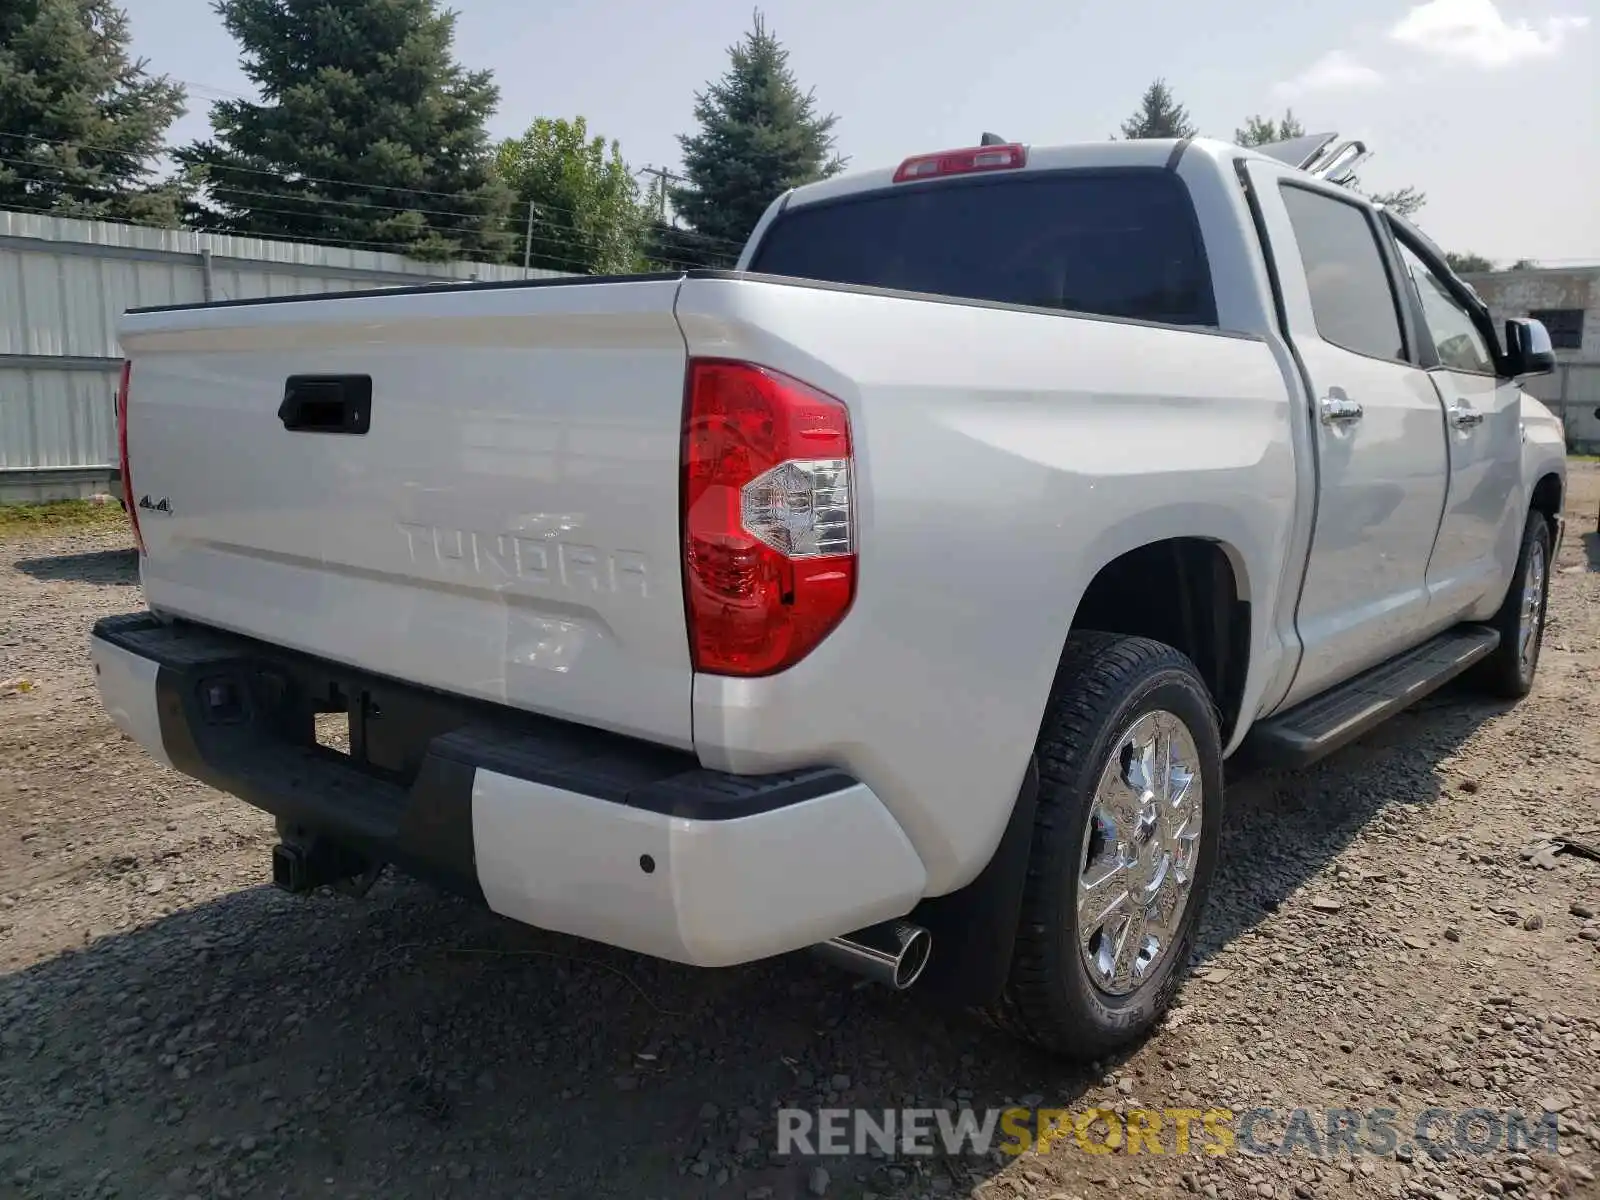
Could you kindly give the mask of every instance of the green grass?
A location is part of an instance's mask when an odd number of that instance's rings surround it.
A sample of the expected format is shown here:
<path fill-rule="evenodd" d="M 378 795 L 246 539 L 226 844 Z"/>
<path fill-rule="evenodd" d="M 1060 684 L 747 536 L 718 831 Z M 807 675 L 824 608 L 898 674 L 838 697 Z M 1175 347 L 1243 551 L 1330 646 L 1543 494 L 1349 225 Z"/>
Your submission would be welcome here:
<path fill-rule="evenodd" d="M 85 500 L 70 500 L 48 503 L 0 504 L 0 535 L 24 535 L 106 528 L 127 524 L 126 514 L 115 501 L 97 505 Z"/>

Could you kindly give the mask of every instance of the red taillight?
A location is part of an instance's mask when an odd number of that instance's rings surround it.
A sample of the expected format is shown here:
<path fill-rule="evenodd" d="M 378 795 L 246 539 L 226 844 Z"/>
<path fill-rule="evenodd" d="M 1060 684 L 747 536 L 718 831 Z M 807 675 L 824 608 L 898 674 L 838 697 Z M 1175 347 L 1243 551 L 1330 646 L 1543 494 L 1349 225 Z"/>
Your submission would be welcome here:
<path fill-rule="evenodd" d="M 142 555 L 145 551 L 139 520 L 137 503 L 134 496 L 129 465 L 128 436 L 128 409 L 131 375 L 131 362 L 125 360 L 122 365 L 116 404 L 120 476 L 124 502 L 130 521 L 136 546 Z"/>
<path fill-rule="evenodd" d="M 892 182 L 899 183 L 945 176 L 1021 168 L 1026 165 L 1027 151 L 1025 146 L 1018 144 L 1004 144 L 954 150 L 908 158 L 898 167 Z"/>
<path fill-rule="evenodd" d="M 702 359 L 690 363 L 682 455 L 686 608 L 694 669 L 708 673 L 743 676 L 767 675 L 792 666 L 818 645 L 845 615 L 854 597 L 856 566 L 851 478 L 852 456 L 848 413 L 843 403 L 777 371 L 738 362 Z"/>

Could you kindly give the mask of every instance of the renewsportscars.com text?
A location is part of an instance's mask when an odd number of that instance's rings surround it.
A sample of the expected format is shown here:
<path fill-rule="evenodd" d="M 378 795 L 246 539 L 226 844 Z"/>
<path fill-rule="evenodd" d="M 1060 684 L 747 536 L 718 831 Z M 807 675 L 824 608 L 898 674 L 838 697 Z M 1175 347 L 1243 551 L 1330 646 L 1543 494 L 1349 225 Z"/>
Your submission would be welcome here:
<path fill-rule="evenodd" d="M 1320 1158 L 1393 1154 L 1397 1151 L 1424 1151 L 1436 1157 L 1506 1153 L 1536 1149 L 1558 1151 L 1558 1121 L 1553 1113 L 1532 1117 L 1515 1110 L 1429 1108 L 1406 1120 L 1394 1109 L 1277 1109 L 1259 1106 L 1237 1110 L 1222 1108 L 1103 1109 L 864 1109 L 778 1110 L 777 1150 L 782 1155 L 839 1156 L 872 1154 L 1016 1155 L 1063 1146 L 1090 1154 L 1306 1155 Z"/>

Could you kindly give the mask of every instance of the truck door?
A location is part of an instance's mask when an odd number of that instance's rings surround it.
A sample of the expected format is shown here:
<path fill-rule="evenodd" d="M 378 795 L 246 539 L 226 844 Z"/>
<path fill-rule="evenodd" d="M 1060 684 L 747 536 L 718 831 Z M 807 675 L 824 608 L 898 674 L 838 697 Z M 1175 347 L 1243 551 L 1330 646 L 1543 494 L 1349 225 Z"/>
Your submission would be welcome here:
<path fill-rule="evenodd" d="M 1396 245 L 1416 299 L 1422 360 L 1444 407 L 1450 473 L 1444 515 L 1426 575 L 1431 607 L 1440 618 L 1487 619 L 1498 608 L 1515 569 L 1527 503 L 1521 468 L 1521 391 L 1513 380 L 1498 377 L 1492 325 L 1459 291 L 1460 286 L 1421 241 L 1413 244 L 1403 229 L 1394 227 Z"/>
<path fill-rule="evenodd" d="M 1284 704 L 1295 704 L 1424 639 L 1430 619 L 1426 572 L 1445 501 L 1447 456 L 1442 408 L 1431 379 L 1415 360 L 1409 308 L 1401 303 L 1397 261 L 1373 209 L 1349 190 L 1267 163 L 1251 162 L 1247 169 L 1270 246 L 1289 335 L 1310 385 L 1317 492 L 1314 528 L 1295 622 L 1303 658 Z"/>

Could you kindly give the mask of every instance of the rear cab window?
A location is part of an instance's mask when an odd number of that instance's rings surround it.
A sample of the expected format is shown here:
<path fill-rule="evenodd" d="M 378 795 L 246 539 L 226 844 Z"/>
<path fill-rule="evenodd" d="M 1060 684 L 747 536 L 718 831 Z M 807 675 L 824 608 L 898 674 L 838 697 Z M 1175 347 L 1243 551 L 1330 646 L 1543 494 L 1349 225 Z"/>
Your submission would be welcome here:
<path fill-rule="evenodd" d="M 993 175 L 913 184 L 789 208 L 774 221 L 752 255 L 751 271 L 827 282 L 1179 325 L 1216 327 L 1217 321 L 1213 289 L 1196 216 L 1186 187 L 1174 173 L 1163 169 L 1079 170 Z"/>
<path fill-rule="evenodd" d="M 1364 210 L 1359 206 L 1301 186 L 1284 183 L 1280 190 L 1294 233 L 1307 282 L 1317 332 L 1321 339 L 1341 348 L 1370 357 L 1389 360 L 1405 360 L 1407 352 L 1396 296 L 1380 247 L 1376 230 Z"/>

